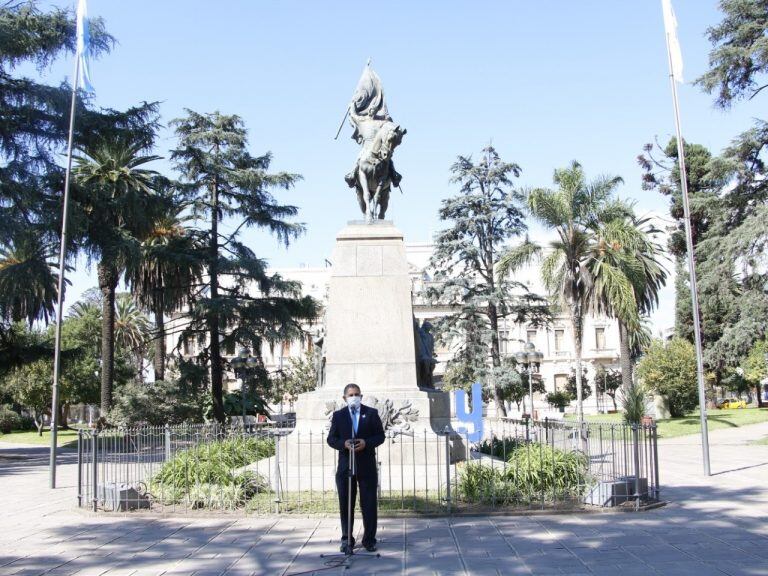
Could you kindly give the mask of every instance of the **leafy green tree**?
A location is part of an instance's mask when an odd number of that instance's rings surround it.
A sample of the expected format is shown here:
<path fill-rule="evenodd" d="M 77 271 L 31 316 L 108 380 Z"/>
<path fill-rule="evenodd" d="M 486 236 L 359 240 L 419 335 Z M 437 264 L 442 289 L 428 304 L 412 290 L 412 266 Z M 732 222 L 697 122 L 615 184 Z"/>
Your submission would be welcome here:
<path fill-rule="evenodd" d="M 595 376 L 595 383 L 597 390 L 600 395 L 607 395 L 612 399 L 614 410 L 617 410 L 616 395 L 618 390 L 623 384 L 622 371 L 612 370 L 606 370 L 603 365 L 598 365 Z"/>
<path fill-rule="evenodd" d="M 73 11 L 53 8 L 43 13 L 33 2 L 5 2 L 0 7 L 0 36 L 2 43 L 0 54 L 0 183 L 0 245 L 24 243 L 18 236 L 32 235 L 44 247 L 58 240 L 56 226 L 60 221 L 61 170 L 56 157 L 66 142 L 71 91 L 67 85 L 49 86 L 20 75 L 19 70 L 31 64 L 39 70 L 47 69 L 61 55 L 75 52 L 75 24 Z M 115 40 L 106 33 L 102 19 L 94 18 L 90 22 L 92 54 L 99 55 L 109 50 Z M 86 131 L 93 128 L 94 115 L 87 109 L 83 100 L 78 100 L 78 114 Z"/>
<path fill-rule="evenodd" d="M 547 322 L 549 310 L 544 300 L 530 293 L 523 284 L 504 277 L 496 278 L 496 267 L 504 245 L 509 239 L 522 235 L 526 229 L 520 196 L 514 191 L 512 179 L 519 176 L 521 169 L 517 164 L 503 162 L 494 147 L 487 146 L 476 164 L 471 157 L 459 156 L 451 168 L 452 182 L 461 186 L 458 194 L 442 201 L 438 217 L 449 226 L 436 235 L 434 252 L 429 264 L 435 279 L 426 292 L 426 297 L 435 304 L 449 307 L 455 312 L 439 320 L 435 325 L 437 340 L 457 348 L 452 363 L 464 364 L 462 370 L 470 378 L 462 388 L 480 380 L 490 387 L 499 414 L 506 415 L 502 386 L 493 381 L 494 371 L 503 365 L 498 335 L 500 321 L 506 318 L 514 322 L 529 322 L 534 325 Z"/>
<path fill-rule="evenodd" d="M 619 176 L 604 176 L 588 181 L 581 165 L 574 161 L 569 167 L 555 170 L 553 181 L 557 189 L 536 188 L 528 193 L 528 208 L 532 216 L 556 234 L 556 239 L 549 243 L 549 250 L 541 264 L 541 274 L 544 285 L 549 294 L 566 313 L 571 324 L 574 342 L 577 413 L 579 420 L 583 419 L 582 350 L 584 316 L 589 312 L 599 310 L 599 299 L 595 290 L 594 270 L 589 264 L 607 247 L 600 242 L 600 233 L 605 224 L 629 215 L 629 206 L 613 197 L 616 188 L 624 181 Z M 613 275 L 615 285 L 626 295 L 626 308 L 631 309 L 633 295 L 626 277 L 619 272 Z M 502 269 L 507 270 L 507 257 L 502 260 Z M 607 277 L 607 272 L 602 276 L 605 284 Z"/>
<path fill-rule="evenodd" d="M 526 412 L 530 412 L 530 406 L 525 407 L 525 400 L 531 390 L 535 393 L 545 393 L 546 389 L 541 377 L 534 376 L 529 389 L 529 380 L 530 376 L 526 371 L 521 369 L 518 363 L 514 357 L 509 356 L 503 358 L 501 366 L 493 369 L 493 382 L 501 388 L 502 392 L 502 397 L 505 402 L 514 402 L 519 411 L 522 403 Z"/>
<path fill-rule="evenodd" d="M 671 417 L 681 417 L 695 409 L 698 404 L 698 395 L 696 373 L 696 360 L 694 347 L 689 341 L 675 336 L 666 343 L 655 339 L 637 366 L 637 375 L 644 385 L 656 394 L 663 395 L 668 398 Z"/>
<path fill-rule="evenodd" d="M 746 357 L 742 363 L 742 368 L 744 373 L 744 377 L 755 389 L 757 399 L 758 407 L 763 407 L 762 381 L 768 376 L 768 341 L 764 339 L 755 342 Z"/>
<path fill-rule="evenodd" d="M 280 403 L 285 397 L 292 406 L 300 394 L 314 390 L 317 385 L 317 376 L 315 366 L 315 361 L 312 351 L 307 351 L 303 356 L 296 358 L 290 358 L 288 367 L 277 378 L 270 400 L 274 403 Z"/>
<path fill-rule="evenodd" d="M 579 388 L 577 374 L 576 370 L 572 370 L 567 381 L 565 391 L 570 395 L 572 400 L 577 400 Z M 592 389 L 589 383 L 586 369 L 583 369 L 581 376 L 581 391 L 582 399 L 586 399 L 590 397 L 592 393 Z"/>
<path fill-rule="evenodd" d="M 297 174 L 268 172 L 271 161 L 271 154 L 255 157 L 248 152 L 246 131 L 241 118 L 218 113 L 202 114 L 187 110 L 187 116 L 172 122 L 180 142 L 172 155 L 192 200 L 195 214 L 208 220 L 208 228 L 197 230 L 203 247 L 197 251 L 206 269 L 206 284 L 195 291 L 190 312 L 182 317 L 188 322 L 181 336 L 184 341 L 194 339 L 205 344 L 203 355 L 209 363 L 213 414 L 216 419 L 223 422 L 225 414 L 223 399 L 223 373 L 225 366 L 221 354 L 221 345 L 237 344 L 258 351 L 263 342 L 275 343 L 293 339 L 302 333 L 301 323 L 315 318 L 317 311 L 316 303 L 310 297 L 302 297 L 298 284 L 267 273 L 265 262 L 238 239 L 241 228 L 257 227 L 272 233 L 285 245 L 304 231 L 303 226 L 288 220 L 298 214 L 295 206 L 279 204 L 270 191 L 276 189 L 290 189 L 299 178 Z M 220 226 L 226 216 L 232 220 L 231 233 Z"/>
<path fill-rule="evenodd" d="M 31 412 L 39 435 L 42 435 L 44 424 L 44 415 L 50 415 L 51 409 L 52 377 L 52 362 L 42 359 L 18 367 L 11 372 L 4 380 L 3 386 L 12 397 Z M 66 395 L 65 387 L 61 386 L 62 397 Z"/>
<path fill-rule="evenodd" d="M 198 422 L 202 421 L 199 404 L 192 398 L 184 394 L 177 382 L 155 381 L 150 383 L 134 382 L 128 383 L 122 388 L 108 417 L 110 422 L 122 426 L 132 426 L 143 424 L 154 426 L 180 424 L 186 422 Z"/>
<path fill-rule="evenodd" d="M 708 29 L 707 36 L 713 46 L 709 56 L 710 69 L 695 82 L 708 93 L 717 92 L 716 104 L 724 109 L 730 107 L 734 101 L 746 98 L 751 99 L 768 86 L 768 0 L 721 0 L 719 5 L 724 17 L 719 24 Z"/>

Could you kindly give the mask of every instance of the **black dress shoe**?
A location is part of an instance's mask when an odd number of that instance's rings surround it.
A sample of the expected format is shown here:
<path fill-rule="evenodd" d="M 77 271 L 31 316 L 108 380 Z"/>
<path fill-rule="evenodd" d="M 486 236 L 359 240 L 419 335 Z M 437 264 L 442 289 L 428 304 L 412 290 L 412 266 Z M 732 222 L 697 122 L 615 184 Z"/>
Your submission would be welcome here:
<path fill-rule="evenodd" d="M 347 547 L 349 543 L 348 542 L 346 538 L 342 540 L 340 547 L 340 552 L 345 553 L 347 553 Z M 352 548 L 354 548 L 355 544 L 355 540 L 353 539 L 352 538 L 351 543 Z"/>

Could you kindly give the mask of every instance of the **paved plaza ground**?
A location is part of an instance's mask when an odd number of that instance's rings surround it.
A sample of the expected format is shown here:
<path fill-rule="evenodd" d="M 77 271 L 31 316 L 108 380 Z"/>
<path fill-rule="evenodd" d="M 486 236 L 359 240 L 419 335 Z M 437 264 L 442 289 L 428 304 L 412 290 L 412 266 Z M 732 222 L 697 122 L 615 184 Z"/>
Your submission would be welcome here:
<path fill-rule="evenodd" d="M 655 574 L 676 575 L 768 575 L 768 445 L 751 445 L 752 440 L 768 436 L 768 423 L 742 428 L 711 432 L 713 476 L 706 478 L 701 475 L 701 449 L 696 437 L 681 437 L 660 442 L 662 497 L 671 503 L 664 508 L 642 513 L 608 512 L 591 514 L 436 518 L 385 518 L 380 521 L 380 559 L 357 559 L 347 574 L 427 575 L 586 574 L 627 576 Z M 181 517 L 94 515 L 75 509 L 73 453 L 65 453 L 60 471 L 60 489 L 47 490 L 47 455 L 44 449 L 0 444 L 0 576 L 15 574 L 81 575 L 240 574 L 311 574 L 324 565 L 320 553 L 336 551 L 340 535 L 337 518 L 292 516 L 258 517 L 229 516 L 185 518 Z M 342 571 L 336 567 L 316 574 L 337 574 Z"/>

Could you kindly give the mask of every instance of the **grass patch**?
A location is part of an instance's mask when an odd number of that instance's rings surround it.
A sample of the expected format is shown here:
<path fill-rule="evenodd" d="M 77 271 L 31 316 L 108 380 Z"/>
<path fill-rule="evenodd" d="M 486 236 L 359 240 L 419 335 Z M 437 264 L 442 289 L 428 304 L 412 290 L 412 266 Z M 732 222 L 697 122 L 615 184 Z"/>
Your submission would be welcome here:
<path fill-rule="evenodd" d="M 19 444 L 25 444 L 45 446 L 49 446 L 51 442 L 51 434 L 49 430 L 44 430 L 41 437 L 37 431 L 13 431 L 7 434 L 0 433 L 0 443 Z M 77 429 L 71 429 L 67 430 L 59 430 L 57 434 L 57 445 L 60 447 L 71 447 L 77 445 Z"/>
<path fill-rule="evenodd" d="M 768 409 L 748 408 L 742 409 L 719 410 L 715 409 L 708 411 L 708 430 L 731 428 L 735 428 L 768 421 Z M 700 433 L 700 419 L 698 411 L 686 417 L 661 420 L 656 421 L 658 438 L 670 438 Z M 589 415 L 584 418 L 589 422 L 596 423 L 623 423 L 623 414 L 601 414 L 599 415 Z M 572 415 L 568 415 L 566 419 L 571 420 L 576 418 Z"/>
<path fill-rule="evenodd" d="M 768 436 L 765 437 L 760 439 L 750 441 L 749 444 L 754 445 L 768 445 Z"/>
<path fill-rule="evenodd" d="M 445 509 L 440 497 L 445 497 L 445 493 L 439 494 L 436 490 L 424 491 L 404 491 L 401 498 L 400 492 L 393 491 L 391 496 L 388 490 L 383 490 L 378 500 L 378 511 L 380 515 L 389 513 L 396 514 L 402 512 L 429 514 L 441 513 Z M 337 514 L 339 510 L 338 496 L 335 490 L 328 491 L 313 491 L 287 492 L 283 494 L 279 505 L 280 513 L 305 514 Z M 275 492 L 257 494 L 248 501 L 245 507 L 246 513 L 263 514 L 270 514 L 276 511 Z M 355 509 L 357 518 L 361 518 L 361 513 L 358 498 Z"/>

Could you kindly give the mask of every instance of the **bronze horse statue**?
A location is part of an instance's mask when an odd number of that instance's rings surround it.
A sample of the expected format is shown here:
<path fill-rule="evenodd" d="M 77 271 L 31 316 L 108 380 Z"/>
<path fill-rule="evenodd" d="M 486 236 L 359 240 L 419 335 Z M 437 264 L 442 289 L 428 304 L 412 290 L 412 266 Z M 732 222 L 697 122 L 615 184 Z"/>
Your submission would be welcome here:
<path fill-rule="evenodd" d="M 401 142 L 407 131 L 390 120 L 379 120 L 358 116 L 353 113 L 353 117 L 358 129 L 362 146 L 354 168 L 345 178 L 349 186 L 356 189 L 359 205 L 367 223 L 371 223 L 375 219 L 384 219 L 388 205 L 392 185 L 399 186 L 401 176 L 395 171 L 392 159 L 393 151 Z"/>

